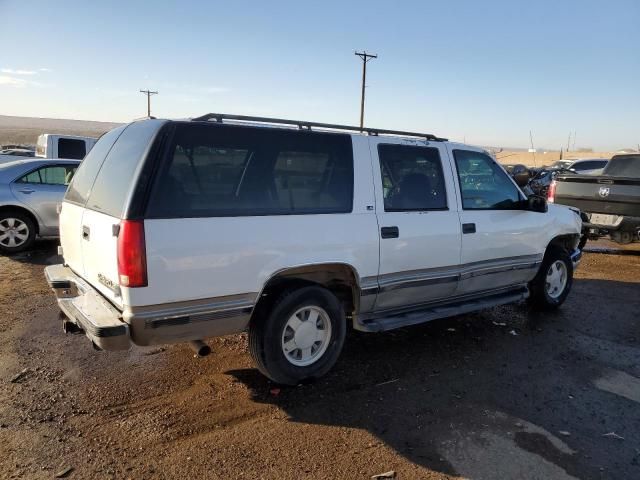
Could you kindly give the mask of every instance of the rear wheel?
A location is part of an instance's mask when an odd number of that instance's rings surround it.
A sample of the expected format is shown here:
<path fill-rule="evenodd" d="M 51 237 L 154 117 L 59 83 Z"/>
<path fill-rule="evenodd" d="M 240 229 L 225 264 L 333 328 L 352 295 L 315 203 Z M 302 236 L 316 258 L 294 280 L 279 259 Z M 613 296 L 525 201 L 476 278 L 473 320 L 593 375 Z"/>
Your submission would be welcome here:
<path fill-rule="evenodd" d="M 283 293 L 264 317 L 254 319 L 249 329 L 249 345 L 251 354 L 259 370 L 274 382 L 289 385 L 296 385 L 302 382 L 316 379 L 327 373 L 335 364 L 342 349 L 346 332 L 346 322 L 343 309 L 337 298 L 329 291 L 321 287 L 309 286 Z"/>
<path fill-rule="evenodd" d="M 571 289 L 573 277 L 573 264 L 569 255 L 565 250 L 551 247 L 547 251 L 539 271 L 536 276 L 529 284 L 530 291 L 529 304 L 535 308 L 548 310 L 558 308 L 566 299 Z"/>
<path fill-rule="evenodd" d="M 20 212 L 4 212 L 0 214 L 0 252 L 7 254 L 18 253 L 31 247 L 35 240 L 35 226 L 32 220 L 26 215 Z"/>
<path fill-rule="evenodd" d="M 629 244 L 633 242 L 634 238 L 633 232 L 627 231 L 615 231 L 610 234 L 612 240 L 617 243 L 622 244 Z"/>

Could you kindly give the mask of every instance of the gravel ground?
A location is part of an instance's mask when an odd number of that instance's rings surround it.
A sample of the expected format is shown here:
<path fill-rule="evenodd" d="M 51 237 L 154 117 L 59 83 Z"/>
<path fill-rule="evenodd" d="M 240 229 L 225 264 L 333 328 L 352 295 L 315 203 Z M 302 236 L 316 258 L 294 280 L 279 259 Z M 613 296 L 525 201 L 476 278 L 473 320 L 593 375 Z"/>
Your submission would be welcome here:
<path fill-rule="evenodd" d="M 395 470 L 398 479 L 472 478 L 477 479 L 537 478 L 542 479 L 597 478 L 640 479 L 640 249 L 635 246 L 618 253 L 615 245 L 590 244 L 566 305 L 557 313 L 535 314 L 522 305 L 506 306 L 384 334 L 349 334 L 339 365 L 317 384 L 278 389 L 253 369 L 243 335 L 212 340 L 213 355 L 197 359 L 185 345 L 130 350 L 122 353 L 95 352 L 83 336 L 63 335 L 54 299 L 41 274 L 45 264 L 56 262 L 55 243 L 41 243 L 35 252 L 0 261 L 0 478 L 110 478 L 305 479 L 367 479 L 376 474 Z"/>

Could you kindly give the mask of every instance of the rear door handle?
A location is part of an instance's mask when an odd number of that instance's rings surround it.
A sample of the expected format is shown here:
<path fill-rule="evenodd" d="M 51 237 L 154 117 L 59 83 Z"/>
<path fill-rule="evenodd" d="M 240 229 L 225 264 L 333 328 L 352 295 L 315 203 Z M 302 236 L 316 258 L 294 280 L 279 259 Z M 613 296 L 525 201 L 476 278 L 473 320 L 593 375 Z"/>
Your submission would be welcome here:
<path fill-rule="evenodd" d="M 399 236 L 399 228 L 396 226 L 391 226 L 389 227 L 381 227 L 381 238 L 385 239 L 390 238 L 398 238 Z"/>
<path fill-rule="evenodd" d="M 28 188 L 21 188 L 23 189 L 19 189 L 19 192 L 26 194 L 30 194 L 35 192 L 35 190 Z"/>
<path fill-rule="evenodd" d="M 462 232 L 463 234 L 467 234 L 476 233 L 476 224 L 474 223 L 466 223 L 462 224 Z"/>
<path fill-rule="evenodd" d="M 83 226 L 82 229 L 82 235 L 83 239 L 88 240 L 89 240 L 90 236 L 90 228 L 86 226 Z"/>

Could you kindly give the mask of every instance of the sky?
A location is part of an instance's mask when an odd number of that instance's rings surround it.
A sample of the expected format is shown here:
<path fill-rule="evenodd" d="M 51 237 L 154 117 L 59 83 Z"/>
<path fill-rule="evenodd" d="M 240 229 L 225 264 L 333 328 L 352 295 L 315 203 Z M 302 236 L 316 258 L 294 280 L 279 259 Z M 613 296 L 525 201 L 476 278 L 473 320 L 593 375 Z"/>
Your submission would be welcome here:
<path fill-rule="evenodd" d="M 218 112 L 358 125 L 362 64 L 353 52 L 365 50 L 379 56 L 368 63 L 365 124 L 371 127 L 426 132 L 473 144 L 518 147 L 529 147 L 531 130 L 536 148 L 566 148 L 569 132 L 576 132 L 575 146 L 606 150 L 634 147 L 640 142 L 640 0 L 557 0 L 341 1 L 215 0 L 151 1 L 0 0 L 0 115 L 10 115 L 126 122 L 146 115 L 146 99 L 139 89 L 159 90 L 152 100 L 152 115 L 165 118 L 183 118 Z"/>

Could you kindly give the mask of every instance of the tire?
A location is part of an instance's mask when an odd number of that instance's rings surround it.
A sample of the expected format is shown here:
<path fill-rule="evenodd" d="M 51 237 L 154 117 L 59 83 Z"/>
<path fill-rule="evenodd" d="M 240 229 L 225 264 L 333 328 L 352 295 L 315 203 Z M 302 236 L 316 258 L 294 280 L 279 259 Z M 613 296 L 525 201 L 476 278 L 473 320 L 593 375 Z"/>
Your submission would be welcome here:
<path fill-rule="evenodd" d="M 530 292 L 529 303 L 533 308 L 541 310 L 552 310 L 557 308 L 564 303 L 571 289 L 573 280 L 573 265 L 569 254 L 564 250 L 558 248 L 550 247 L 545 254 L 542 264 L 535 278 L 530 282 L 529 286 Z"/>
<path fill-rule="evenodd" d="M 610 234 L 611 239 L 615 242 L 619 244 L 625 245 L 633 243 L 634 237 L 633 232 L 627 231 L 615 231 Z"/>
<path fill-rule="evenodd" d="M 27 215 L 18 211 L 5 211 L 0 214 L 0 253 L 7 254 L 14 254 L 25 250 L 31 247 L 35 241 L 36 233 L 36 227 L 32 219 Z"/>
<path fill-rule="evenodd" d="M 329 291 L 321 287 L 309 286 L 293 290 L 285 291 L 275 302 L 272 307 L 265 315 L 254 319 L 249 328 L 249 349 L 259 371 L 276 383 L 286 385 L 297 385 L 301 383 L 314 380 L 326 374 L 335 364 L 342 350 L 346 333 L 346 321 L 343 309 L 337 298 Z"/>

